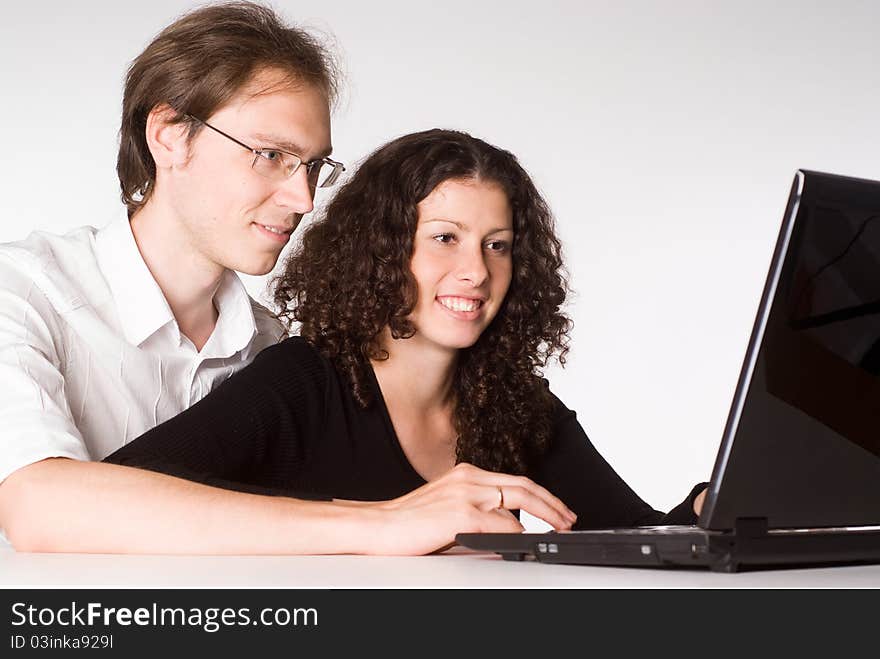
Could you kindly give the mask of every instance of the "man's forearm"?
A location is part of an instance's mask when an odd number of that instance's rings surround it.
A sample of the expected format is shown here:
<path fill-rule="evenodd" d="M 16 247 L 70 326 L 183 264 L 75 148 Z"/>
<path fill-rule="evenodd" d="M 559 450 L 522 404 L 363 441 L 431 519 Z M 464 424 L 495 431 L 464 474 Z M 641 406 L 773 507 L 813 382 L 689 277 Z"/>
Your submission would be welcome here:
<path fill-rule="evenodd" d="M 8 539 L 18 551 L 59 552 L 190 554 L 288 554 L 357 553 L 365 551 L 372 517 L 370 511 L 338 503 L 305 501 L 228 491 L 145 470 L 109 464 L 56 458 L 45 460 L 20 469 L 0 484 L 0 522 Z"/>
<path fill-rule="evenodd" d="M 0 485 L 0 525 L 18 551 L 55 552 L 184 554 L 426 554 L 453 543 L 456 533 L 479 532 L 511 533 L 523 530 L 509 509 L 523 510 L 561 529 L 569 529 L 576 518 L 563 502 L 528 478 L 483 470 L 463 463 L 417 489 L 392 500 L 372 502 L 339 501 L 321 502 L 229 491 L 134 467 L 52 458 L 21 468 Z"/>

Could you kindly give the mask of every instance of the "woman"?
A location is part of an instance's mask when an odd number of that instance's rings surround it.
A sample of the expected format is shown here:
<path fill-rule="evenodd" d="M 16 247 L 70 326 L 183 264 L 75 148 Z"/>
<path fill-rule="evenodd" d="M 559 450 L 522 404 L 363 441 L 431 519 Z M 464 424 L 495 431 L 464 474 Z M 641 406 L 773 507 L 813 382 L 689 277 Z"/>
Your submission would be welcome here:
<path fill-rule="evenodd" d="M 694 523 L 694 491 L 669 517 L 653 510 L 624 483 L 593 448 L 573 414 L 551 394 L 539 371 L 552 355 L 564 360 L 570 322 L 560 310 L 566 296 L 560 251 L 549 209 L 513 155 L 461 132 L 434 130 L 400 137 L 373 153 L 330 203 L 323 217 L 309 227 L 276 283 L 275 300 L 288 323 L 300 323 L 300 335 L 262 352 L 254 363 L 195 406 L 112 454 L 107 461 L 152 469 L 226 487 L 306 498 L 332 499 L 342 506 L 362 506 L 364 516 L 376 509 L 431 515 L 446 501 L 456 509 L 430 532 L 413 537 L 403 522 L 390 523 L 391 537 L 379 550 L 383 553 L 422 553 L 450 544 L 456 532 L 521 527 L 506 510 L 526 510 L 559 529 L 663 523 Z M 355 538 L 344 551 L 377 551 L 372 538 Z"/>

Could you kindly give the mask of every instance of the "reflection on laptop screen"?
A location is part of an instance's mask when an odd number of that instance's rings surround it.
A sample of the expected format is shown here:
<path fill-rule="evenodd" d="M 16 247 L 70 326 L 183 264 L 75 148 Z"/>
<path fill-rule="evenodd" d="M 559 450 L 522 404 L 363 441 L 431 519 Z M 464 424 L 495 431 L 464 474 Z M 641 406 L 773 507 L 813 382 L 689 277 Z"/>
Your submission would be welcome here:
<path fill-rule="evenodd" d="M 880 239 L 880 214 L 875 209 L 817 203 L 803 229 L 800 245 L 793 247 L 797 259 L 793 266 L 786 297 L 786 322 L 779 324 L 768 361 L 768 386 L 771 392 L 876 455 L 880 455 L 880 432 L 877 422 L 880 405 Z M 832 382 L 838 386 L 827 387 Z"/>
<path fill-rule="evenodd" d="M 872 182 L 808 173 L 799 199 L 793 199 L 783 232 L 792 231 L 786 249 L 779 249 L 768 280 L 768 292 L 776 275 L 775 295 L 765 294 L 765 326 L 762 337 L 753 337 L 754 368 L 750 379 L 745 368 L 738 394 L 741 416 L 732 413 L 725 436 L 728 453 L 716 465 L 715 500 L 704 524 L 710 528 L 730 528 L 736 517 L 767 517 L 771 527 L 835 526 L 876 522 L 880 511 L 880 186 Z"/>

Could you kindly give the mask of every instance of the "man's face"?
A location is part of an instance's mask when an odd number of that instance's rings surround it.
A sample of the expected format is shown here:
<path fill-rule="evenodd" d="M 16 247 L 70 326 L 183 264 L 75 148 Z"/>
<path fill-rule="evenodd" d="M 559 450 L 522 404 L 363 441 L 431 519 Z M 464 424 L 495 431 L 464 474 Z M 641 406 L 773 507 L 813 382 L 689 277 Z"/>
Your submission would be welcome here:
<path fill-rule="evenodd" d="M 305 166 L 300 166 L 290 178 L 275 180 L 267 178 L 252 166 L 255 156 L 247 149 L 214 131 L 203 127 L 191 142 L 187 161 L 168 176 L 166 196 L 191 248 L 212 264 L 252 275 L 263 275 L 272 270 L 283 248 L 304 214 L 312 211 L 314 191 L 309 184 Z M 278 71 L 266 70 L 257 75 L 239 94 L 209 117 L 199 117 L 216 128 L 255 149 L 276 149 L 297 154 L 305 162 L 329 155 L 331 148 L 329 109 L 325 94 L 310 85 L 291 85 Z"/>

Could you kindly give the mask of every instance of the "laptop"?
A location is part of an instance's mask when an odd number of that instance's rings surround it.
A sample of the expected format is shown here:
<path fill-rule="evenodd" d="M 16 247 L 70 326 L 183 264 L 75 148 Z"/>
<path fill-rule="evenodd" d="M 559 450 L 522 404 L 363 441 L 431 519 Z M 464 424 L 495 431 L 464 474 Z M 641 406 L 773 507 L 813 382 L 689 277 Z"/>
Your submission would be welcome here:
<path fill-rule="evenodd" d="M 548 563 L 629 566 L 692 566 L 726 573 L 750 568 L 880 562 L 880 182 L 802 170 L 796 173 L 698 525 L 512 534 L 458 534 L 457 543 L 472 549 L 497 552 L 510 561 L 533 558 Z"/>

